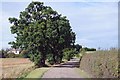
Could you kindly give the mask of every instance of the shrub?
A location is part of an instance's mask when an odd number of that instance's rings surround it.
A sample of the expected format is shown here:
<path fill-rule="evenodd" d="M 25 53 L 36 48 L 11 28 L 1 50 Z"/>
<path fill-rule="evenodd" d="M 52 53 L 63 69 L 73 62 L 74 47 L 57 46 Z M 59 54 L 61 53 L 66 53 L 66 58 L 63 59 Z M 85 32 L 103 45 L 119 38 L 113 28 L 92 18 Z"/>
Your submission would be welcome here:
<path fill-rule="evenodd" d="M 28 51 L 27 50 L 23 50 L 22 52 L 21 50 L 20 56 L 24 58 L 29 58 Z"/>
<path fill-rule="evenodd" d="M 13 53 L 8 53 L 6 57 L 9 58 L 15 58 L 15 54 Z"/>
<path fill-rule="evenodd" d="M 75 48 L 77 52 L 80 52 L 80 49 L 83 47 L 81 45 L 77 44 L 73 46 L 75 47 L 73 48 Z"/>
<path fill-rule="evenodd" d="M 63 51 L 63 58 L 69 61 L 73 56 L 74 58 L 74 56 L 77 52 L 75 49 L 71 48 L 65 48 Z"/>
<path fill-rule="evenodd" d="M 82 48 L 81 50 L 86 51 L 96 51 L 96 49 L 94 48 L 90 48 L 84 47 L 86 48 Z"/>
<path fill-rule="evenodd" d="M 34 53 L 29 52 L 29 56 L 30 58 L 29 59 L 34 62 L 35 66 L 37 67 L 41 66 L 40 65 L 41 53 L 38 52 Z"/>
<path fill-rule="evenodd" d="M 49 64 L 53 65 L 54 63 L 53 54 L 48 54 L 47 57 L 48 59 L 47 60 Z"/>
<path fill-rule="evenodd" d="M 15 58 L 24 58 L 20 55 L 22 54 L 15 54 Z"/>
<path fill-rule="evenodd" d="M 9 50 L 5 49 L 7 50 L 1 49 L 0 52 L 0 58 L 6 58 L 7 54 L 7 51 Z"/>

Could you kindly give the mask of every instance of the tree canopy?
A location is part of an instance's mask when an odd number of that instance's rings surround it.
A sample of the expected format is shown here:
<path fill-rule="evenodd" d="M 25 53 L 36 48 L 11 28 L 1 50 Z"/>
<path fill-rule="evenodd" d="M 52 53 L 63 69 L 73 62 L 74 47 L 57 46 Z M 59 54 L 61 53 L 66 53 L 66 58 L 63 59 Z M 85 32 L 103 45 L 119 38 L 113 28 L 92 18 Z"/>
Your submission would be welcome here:
<path fill-rule="evenodd" d="M 11 44 L 13 48 L 20 48 L 24 50 L 27 50 L 29 53 L 31 60 L 35 62 L 37 66 L 44 66 L 45 64 L 45 60 L 47 59 L 47 55 L 50 54 L 52 54 L 52 56 L 54 63 L 56 63 L 61 62 L 61 61 L 63 54 L 62 50 L 65 48 L 68 48 L 73 46 L 75 42 L 75 34 L 72 30 L 68 18 L 67 20 L 66 16 L 62 16 L 62 15 L 58 13 L 50 7 L 48 6 L 43 6 L 45 5 L 41 2 L 31 2 L 28 6 L 24 11 L 20 12 L 19 18 L 12 17 L 14 18 L 9 18 L 9 20 L 12 25 L 10 28 L 11 28 L 11 32 L 12 34 L 16 34 L 16 40 L 12 42 L 9 42 L 9 44 Z"/>

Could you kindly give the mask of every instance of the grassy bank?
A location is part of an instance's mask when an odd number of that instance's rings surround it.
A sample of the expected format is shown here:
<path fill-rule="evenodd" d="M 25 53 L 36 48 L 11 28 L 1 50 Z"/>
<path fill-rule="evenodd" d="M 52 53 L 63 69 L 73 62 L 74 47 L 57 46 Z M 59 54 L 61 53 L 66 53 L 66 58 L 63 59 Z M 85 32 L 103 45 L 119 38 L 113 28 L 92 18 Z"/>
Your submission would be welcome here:
<path fill-rule="evenodd" d="M 107 51 L 97 51 L 93 53 L 86 53 L 82 58 L 80 64 L 80 69 L 83 70 L 88 73 L 92 75 L 93 77 L 98 78 L 114 78 L 118 77 L 118 51 L 116 50 L 111 50 Z"/>
<path fill-rule="evenodd" d="M 34 70 L 27 75 L 26 78 L 38 78 L 38 79 L 42 77 L 44 74 L 49 68 L 38 68 Z"/>

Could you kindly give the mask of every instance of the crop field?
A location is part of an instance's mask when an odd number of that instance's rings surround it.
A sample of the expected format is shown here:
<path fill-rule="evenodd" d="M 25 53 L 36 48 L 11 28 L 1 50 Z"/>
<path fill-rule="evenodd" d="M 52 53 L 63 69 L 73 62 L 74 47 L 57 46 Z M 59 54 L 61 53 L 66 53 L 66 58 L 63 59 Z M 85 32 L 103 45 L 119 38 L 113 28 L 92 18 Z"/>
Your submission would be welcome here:
<path fill-rule="evenodd" d="M 29 59 L 25 58 L 2 58 L 0 59 L 1 63 L 1 64 L 0 68 L 1 66 L 0 70 L 1 68 L 0 73 L 1 73 L 0 78 L 17 78 L 21 76 L 24 72 L 29 71 L 33 68 L 34 64 L 35 63 L 32 63 Z"/>
<path fill-rule="evenodd" d="M 97 51 L 93 53 L 85 54 L 82 59 L 80 63 L 80 68 L 85 71 L 92 75 L 93 77 L 98 78 L 117 78 L 119 76 L 118 71 L 118 51 L 116 50 L 108 50 L 104 51 Z"/>

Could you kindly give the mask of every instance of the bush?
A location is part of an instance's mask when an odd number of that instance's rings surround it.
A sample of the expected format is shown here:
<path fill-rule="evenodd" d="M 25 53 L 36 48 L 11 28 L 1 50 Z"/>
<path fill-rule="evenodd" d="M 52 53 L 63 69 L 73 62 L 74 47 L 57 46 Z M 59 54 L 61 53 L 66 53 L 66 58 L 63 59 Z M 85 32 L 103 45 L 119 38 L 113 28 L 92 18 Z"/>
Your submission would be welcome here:
<path fill-rule="evenodd" d="M 22 54 L 15 54 L 15 58 L 24 58 L 20 55 Z"/>
<path fill-rule="evenodd" d="M 29 58 L 28 51 L 27 50 L 23 50 L 20 54 L 21 57 L 25 58 Z"/>
<path fill-rule="evenodd" d="M 13 53 L 8 53 L 6 57 L 7 58 L 15 58 L 15 54 Z"/>
<path fill-rule="evenodd" d="M 41 66 L 40 65 L 41 53 L 37 52 L 35 53 L 29 52 L 29 56 L 30 58 L 29 59 L 34 62 L 35 66 L 37 67 Z"/>
<path fill-rule="evenodd" d="M 54 63 L 53 54 L 48 54 L 47 56 L 47 60 L 49 64 L 53 65 Z"/>
<path fill-rule="evenodd" d="M 65 48 L 63 51 L 63 58 L 69 61 L 73 56 L 74 58 L 74 56 L 77 52 L 75 49 L 71 48 Z"/>
<path fill-rule="evenodd" d="M 89 48 L 85 47 L 80 50 L 85 51 L 96 51 L 96 49 L 94 48 Z"/>
<path fill-rule="evenodd" d="M 7 48 L 6 50 L 2 49 L 1 51 L 0 49 L 0 58 L 6 58 L 7 54 L 7 50 L 8 52 Z"/>

